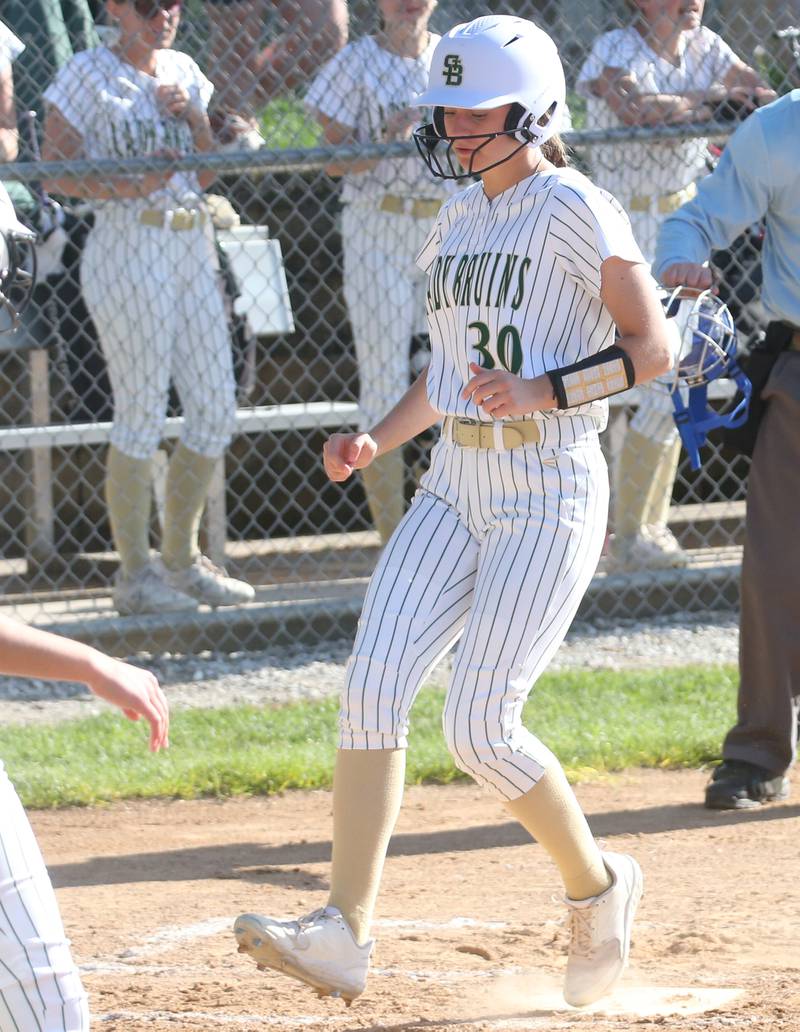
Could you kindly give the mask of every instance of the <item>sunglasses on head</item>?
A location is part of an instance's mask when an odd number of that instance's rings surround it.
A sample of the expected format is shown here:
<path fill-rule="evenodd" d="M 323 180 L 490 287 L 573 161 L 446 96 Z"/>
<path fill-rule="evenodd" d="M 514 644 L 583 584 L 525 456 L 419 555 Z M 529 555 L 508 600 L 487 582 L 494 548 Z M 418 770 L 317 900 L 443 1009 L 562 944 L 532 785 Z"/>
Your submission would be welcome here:
<path fill-rule="evenodd" d="M 155 17 L 162 11 L 166 11 L 171 12 L 181 7 L 181 0 L 133 0 L 133 5 L 134 9 L 139 16 L 144 19 L 149 20 Z"/>

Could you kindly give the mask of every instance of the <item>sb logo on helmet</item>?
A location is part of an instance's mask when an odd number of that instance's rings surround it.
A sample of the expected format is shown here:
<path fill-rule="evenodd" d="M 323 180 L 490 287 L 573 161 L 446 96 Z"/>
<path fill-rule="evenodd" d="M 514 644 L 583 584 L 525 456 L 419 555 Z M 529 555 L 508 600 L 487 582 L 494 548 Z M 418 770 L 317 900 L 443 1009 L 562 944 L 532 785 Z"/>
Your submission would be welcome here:
<path fill-rule="evenodd" d="M 456 86 L 461 85 L 463 78 L 463 67 L 461 59 L 457 54 L 451 54 L 444 57 L 444 62 L 443 75 L 445 78 L 445 84 L 449 86 Z"/>

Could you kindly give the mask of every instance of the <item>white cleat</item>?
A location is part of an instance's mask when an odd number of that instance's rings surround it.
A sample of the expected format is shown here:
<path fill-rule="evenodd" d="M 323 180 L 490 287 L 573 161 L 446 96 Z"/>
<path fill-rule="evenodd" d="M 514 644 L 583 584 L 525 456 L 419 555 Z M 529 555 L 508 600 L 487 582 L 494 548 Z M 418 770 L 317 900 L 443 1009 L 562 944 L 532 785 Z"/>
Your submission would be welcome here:
<path fill-rule="evenodd" d="M 587 1006 L 612 991 L 628 962 L 633 919 L 643 891 L 643 877 L 638 863 L 630 856 L 608 852 L 603 854 L 605 865 L 612 878 L 612 885 L 600 895 L 581 901 L 565 900 L 569 908 L 570 943 L 564 990 L 565 1001 L 575 1007 Z"/>
<path fill-rule="evenodd" d="M 238 952 L 251 954 L 260 971 L 268 967 L 293 977 L 311 986 L 320 998 L 330 996 L 343 998 L 348 1006 L 364 991 L 373 941 L 358 945 L 349 926 L 337 908 L 325 907 L 295 921 L 281 921 L 254 914 L 246 914 L 236 918 L 233 931 L 239 944 Z"/>
<path fill-rule="evenodd" d="M 165 582 L 172 588 L 198 602 L 213 607 L 228 606 L 248 603 L 254 599 L 255 591 L 251 585 L 243 581 L 228 576 L 225 570 L 215 564 L 205 555 L 197 555 L 189 567 L 176 571 L 172 571 L 161 565 Z"/>

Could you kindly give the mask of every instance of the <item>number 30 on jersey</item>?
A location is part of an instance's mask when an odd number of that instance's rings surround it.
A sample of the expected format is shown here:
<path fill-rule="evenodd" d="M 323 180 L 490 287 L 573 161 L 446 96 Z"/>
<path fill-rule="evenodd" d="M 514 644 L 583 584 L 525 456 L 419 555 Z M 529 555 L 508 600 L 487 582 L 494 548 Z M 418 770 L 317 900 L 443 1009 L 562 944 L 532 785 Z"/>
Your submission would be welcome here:
<path fill-rule="evenodd" d="M 522 346 L 519 332 L 512 324 L 504 325 L 498 330 L 496 341 L 492 342 L 490 329 L 483 321 L 476 321 L 469 324 L 468 328 L 477 332 L 478 336 L 477 342 L 472 345 L 480 356 L 479 364 L 486 369 L 494 369 L 498 363 L 506 370 L 514 374 L 519 374 L 523 365 Z"/>

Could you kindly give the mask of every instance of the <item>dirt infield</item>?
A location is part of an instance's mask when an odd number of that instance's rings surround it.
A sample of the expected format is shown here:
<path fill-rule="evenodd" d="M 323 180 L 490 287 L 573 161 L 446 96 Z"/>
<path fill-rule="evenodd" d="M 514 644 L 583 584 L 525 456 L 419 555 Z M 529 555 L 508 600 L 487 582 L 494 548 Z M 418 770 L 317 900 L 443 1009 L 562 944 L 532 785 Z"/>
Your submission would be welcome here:
<path fill-rule="evenodd" d="M 236 914 L 247 909 L 295 917 L 323 903 L 328 878 L 330 797 L 327 793 L 294 793 L 273 799 L 125 804 L 102 809 L 41 812 L 32 814 L 91 998 L 95 1027 L 116 1032 L 196 1030 L 384 1030 L 388 1032 L 589 1029 L 596 1032 L 660 1026 L 675 1032 L 704 1029 L 793 1030 L 800 1028 L 800 805 L 790 802 L 743 814 L 713 814 L 699 806 L 705 776 L 698 772 L 633 771 L 611 780 L 580 785 L 578 791 L 596 833 L 609 849 L 634 852 L 645 871 L 645 894 L 636 928 L 631 968 L 612 1000 L 580 1013 L 565 1006 L 559 994 L 566 939 L 555 869 L 495 800 L 471 785 L 410 788 L 388 860 L 375 930 L 378 939 L 368 991 L 348 1010 L 340 1000 L 319 1000 L 306 988 L 274 973 L 258 973 L 252 961 L 236 954 L 230 927 Z"/>

